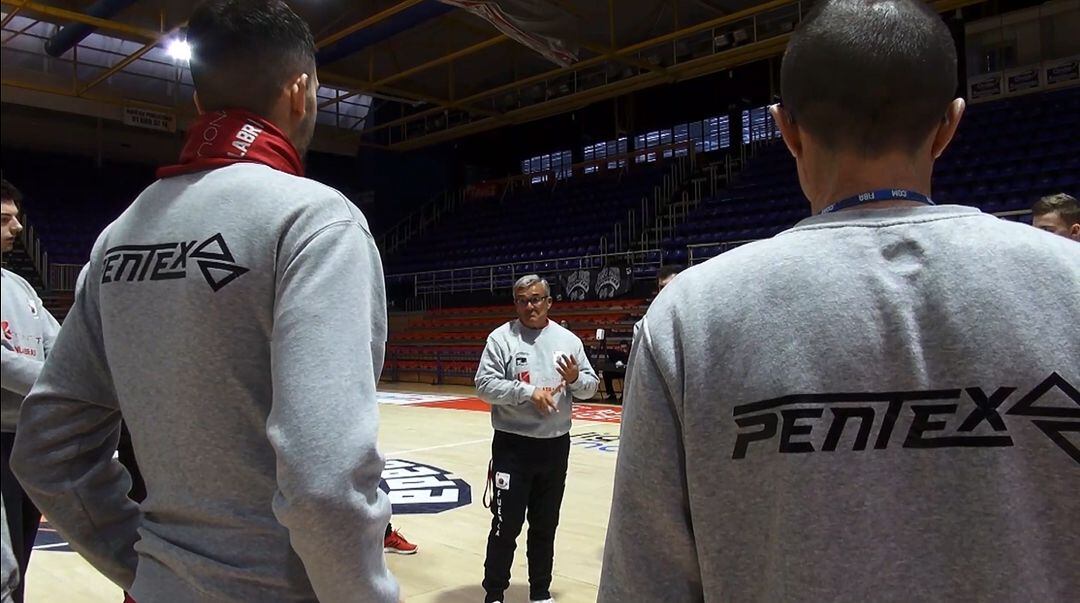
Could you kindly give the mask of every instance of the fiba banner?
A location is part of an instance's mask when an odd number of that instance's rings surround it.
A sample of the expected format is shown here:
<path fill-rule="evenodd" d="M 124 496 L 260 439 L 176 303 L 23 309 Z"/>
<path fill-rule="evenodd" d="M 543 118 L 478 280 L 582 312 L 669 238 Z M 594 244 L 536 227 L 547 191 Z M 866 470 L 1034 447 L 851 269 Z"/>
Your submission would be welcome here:
<path fill-rule="evenodd" d="M 560 278 L 563 299 L 574 301 L 611 299 L 627 295 L 630 291 L 632 286 L 632 270 L 628 265 L 614 264 L 601 268 L 581 269 L 566 273 Z"/>
<path fill-rule="evenodd" d="M 1003 92 L 1002 79 L 1002 75 L 1000 72 L 969 78 L 969 98 L 972 102 L 976 102 L 988 100 L 1002 96 Z"/>
<path fill-rule="evenodd" d="M 1046 87 L 1055 87 L 1071 85 L 1075 85 L 1080 82 L 1080 55 L 1054 61 L 1044 62 Z"/>
<path fill-rule="evenodd" d="M 176 117 L 174 114 L 140 108 L 141 107 L 125 106 L 123 108 L 122 120 L 124 124 L 131 126 L 168 132 L 176 132 Z"/>
<path fill-rule="evenodd" d="M 1042 70 L 1040 66 L 1033 66 L 1007 71 L 1005 74 L 1008 94 L 1016 94 L 1040 88 L 1042 84 L 1041 78 Z"/>

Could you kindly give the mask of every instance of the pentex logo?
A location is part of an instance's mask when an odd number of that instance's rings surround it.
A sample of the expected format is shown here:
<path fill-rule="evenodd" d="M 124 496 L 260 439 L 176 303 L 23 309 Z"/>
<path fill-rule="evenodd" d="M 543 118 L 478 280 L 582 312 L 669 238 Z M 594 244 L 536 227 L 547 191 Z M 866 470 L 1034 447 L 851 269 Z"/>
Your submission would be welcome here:
<path fill-rule="evenodd" d="M 792 453 L 835 452 L 845 434 L 844 447 L 853 451 L 884 450 L 893 442 L 894 429 L 901 417 L 910 420 L 901 448 L 929 449 L 963 447 L 986 448 L 1014 446 L 1005 417 L 1025 417 L 1053 443 L 1080 465 L 1080 448 L 1066 437 L 1067 433 L 1080 434 L 1080 391 L 1056 372 L 1017 400 L 1003 413 L 998 411 L 1016 392 L 1016 387 L 999 387 L 989 392 L 979 387 L 939 390 L 872 393 L 797 394 L 738 406 L 732 412 L 738 429 L 731 459 L 745 459 L 752 446 L 758 452 Z M 778 444 L 765 446 L 779 434 Z"/>
<path fill-rule="evenodd" d="M 146 245 L 128 245 L 113 247 L 106 252 L 102 274 L 101 283 L 155 281 L 187 278 L 187 264 L 189 259 L 194 260 L 200 272 L 215 293 L 250 270 L 237 264 L 222 235 L 218 233 L 203 242 L 191 241 Z"/>
<path fill-rule="evenodd" d="M 461 507 L 471 504 L 471 488 L 469 484 L 451 473 L 437 467 L 400 459 L 387 459 L 379 488 L 386 492 L 392 504 L 392 514 L 434 514 Z"/>

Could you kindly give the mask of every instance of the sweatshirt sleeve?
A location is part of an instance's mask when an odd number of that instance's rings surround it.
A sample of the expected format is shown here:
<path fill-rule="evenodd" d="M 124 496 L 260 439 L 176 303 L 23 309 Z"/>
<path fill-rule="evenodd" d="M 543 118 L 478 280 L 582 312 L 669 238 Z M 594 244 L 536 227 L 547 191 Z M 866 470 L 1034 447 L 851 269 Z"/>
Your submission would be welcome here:
<path fill-rule="evenodd" d="M 18 398 L 26 398 L 44 366 L 44 359 L 33 358 L 16 352 L 5 345 L 0 345 L 0 383 L 3 389 L 16 394 Z M 44 357 L 47 358 L 53 346 L 59 330 L 59 325 L 55 319 L 45 308 L 43 303 L 31 287 L 27 284 L 26 289 L 32 300 L 36 304 L 43 323 L 43 343 Z M 4 399 L 7 404 L 14 404 L 15 395 Z"/>
<path fill-rule="evenodd" d="M 535 386 L 517 380 L 505 379 L 505 367 L 508 360 L 506 350 L 494 335 L 488 337 L 474 381 L 478 396 L 484 401 L 492 405 L 516 405 L 529 401 L 535 390 Z"/>
<path fill-rule="evenodd" d="M 646 320 L 632 354 L 627 378 L 620 444 L 615 476 L 613 500 L 606 540 L 598 603 L 615 603 L 625 601 L 703 601 L 703 591 L 690 512 L 684 447 L 675 403 L 654 358 Z"/>
<path fill-rule="evenodd" d="M 5 345 L 0 345 L 0 375 L 2 375 L 2 388 L 23 397 L 27 396 L 38 377 L 44 365 L 43 361 L 14 351 Z"/>
<path fill-rule="evenodd" d="M 40 314 L 45 322 L 43 326 L 43 347 L 46 358 L 49 356 L 59 333 L 61 326 L 55 318 L 47 309 L 41 299 L 37 297 L 37 302 Z"/>
<path fill-rule="evenodd" d="M 11 462 L 12 469 L 30 497 L 59 533 L 98 570 L 121 587 L 128 588 L 133 583 L 137 559 L 134 548 L 141 519 L 139 506 L 128 498 L 132 478 L 113 456 L 119 440 L 121 416 L 103 344 L 97 284 L 85 268 L 79 278 L 74 304 L 54 345 L 37 382 L 23 405 Z"/>
<path fill-rule="evenodd" d="M 597 390 L 599 382 L 598 377 L 589 360 L 583 345 L 579 340 L 575 357 L 579 367 L 579 375 L 577 380 L 572 384 L 570 384 L 570 390 L 574 397 L 581 400 L 589 400 L 594 396 Z"/>
<path fill-rule="evenodd" d="M 331 224 L 310 237 L 279 267 L 271 350 L 273 397 L 267 424 L 267 435 L 276 455 L 278 490 L 271 505 L 278 520 L 289 531 L 291 544 L 303 563 L 318 600 L 330 603 L 345 601 L 397 602 L 398 588 L 384 561 L 383 538 L 390 514 L 389 498 L 378 488 L 385 461 L 376 448 L 379 419 L 376 391 L 385 351 L 386 305 L 381 260 L 370 234 L 354 219 Z"/>

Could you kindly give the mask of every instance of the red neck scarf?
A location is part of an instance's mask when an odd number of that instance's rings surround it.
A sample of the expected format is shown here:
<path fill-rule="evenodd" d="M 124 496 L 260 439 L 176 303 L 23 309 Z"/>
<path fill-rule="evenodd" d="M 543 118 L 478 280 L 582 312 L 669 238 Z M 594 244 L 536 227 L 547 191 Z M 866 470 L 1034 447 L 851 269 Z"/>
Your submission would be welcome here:
<path fill-rule="evenodd" d="M 229 109 L 202 114 L 188 131 L 179 164 L 161 167 L 157 171 L 157 178 L 166 178 L 219 168 L 242 162 L 259 163 L 280 171 L 297 176 L 303 176 L 304 168 L 298 152 L 282 131 L 265 119 L 251 112 L 239 109 Z"/>

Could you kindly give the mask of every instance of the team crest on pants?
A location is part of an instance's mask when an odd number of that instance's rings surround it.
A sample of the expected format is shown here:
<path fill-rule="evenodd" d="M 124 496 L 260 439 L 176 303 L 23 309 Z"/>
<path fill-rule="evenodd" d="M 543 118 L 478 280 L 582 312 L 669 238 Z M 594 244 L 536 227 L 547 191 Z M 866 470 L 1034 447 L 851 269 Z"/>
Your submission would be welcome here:
<path fill-rule="evenodd" d="M 510 476 L 508 473 L 498 472 L 495 475 L 495 485 L 496 489 L 503 490 L 510 490 Z"/>

